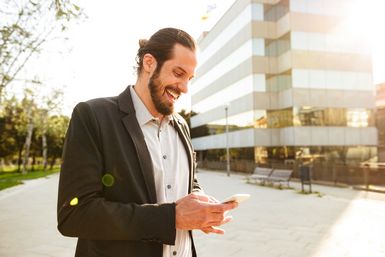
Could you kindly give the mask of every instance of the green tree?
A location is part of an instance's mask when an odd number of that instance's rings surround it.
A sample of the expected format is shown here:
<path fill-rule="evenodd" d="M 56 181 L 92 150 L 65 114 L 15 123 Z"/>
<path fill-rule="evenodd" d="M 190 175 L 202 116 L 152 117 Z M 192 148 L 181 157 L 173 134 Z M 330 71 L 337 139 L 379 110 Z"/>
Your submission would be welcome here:
<path fill-rule="evenodd" d="M 44 44 L 60 34 L 58 33 L 65 30 L 73 19 L 83 16 L 81 8 L 67 0 L 3 0 L 0 4 L 0 98 L 6 86 L 11 82 L 15 80 L 30 58 L 41 51 Z"/>
<path fill-rule="evenodd" d="M 18 163 L 18 171 L 27 172 L 29 160 L 32 157 L 34 165 L 36 159 L 42 157 L 43 163 L 47 168 L 50 159 L 51 167 L 61 155 L 65 135 L 69 122 L 69 117 L 55 113 L 57 109 L 57 105 L 61 102 L 58 91 L 50 96 L 45 104 L 45 108 L 41 108 L 36 105 L 36 100 L 30 90 L 27 90 L 23 99 L 19 100 L 15 97 L 4 100 L 4 107 L 0 113 L 0 170 L 2 164 L 17 157 Z M 51 107 L 48 111 L 47 107 Z"/>
<path fill-rule="evenodd" d="M 50 94 L 43 96 L 39 102 L 41 103 L 41 107 L 37 110 L 36 123 L 36 134 L 37 140 L 41 141 L 41 149 L 43 161 L 43 169 L 46 170 L 48 163 L 48 148 L 47 135 L 50 124 L 50 116 L 54 113 L 60 113 L 60 107 L 63 102 L 63 91 L 59 89 L 54 89 Z"/>
<path fill-rule="evenodd" d="M 191 131 L 191 116 L 197 115 L 196 114 L 196 113 L 192 111 L 190 112 L 188 112 L 184 109 L 182 109 L 179 113 L 186 121 L 189 126 L 189 127 Z"/>
<path fill-rule="evenodd" d="M 15 121 L 14 123 L 15 117 L 15 110 L 17 107 L 17 99 L 13 97 L 4 101 L 4 108 L 1 110 L 0 115 L 0 163 L 1 163 L 0 167 L 0 171 L 3 170 L 3 164 L 5 159 L 15 153 L 18 149 L 17 144 L 17 131 Z"/>
<path fill-rule="evenodd" d="M 23 103 L 14 96 L 10 98 L 5 100 L 3 104 L 3 107 L 0 113 L 1 126 L 0 141 L 0 160 L 14 155 L 18 155 L 18 171 L 20 171 L 20 167 L 22 158 L 22 153 L 25 141 L 27 128 L 27 118 Z"/>
<path fill-rule="evenodd" d="M 69 123 L 70 119 L 68 116 L 62 115 L 54 115 L 50 117 L 49 117 L 47 134 L 48 156 L 50 160 L 50 169 L 52 169 L 54 164 L 57 159 L 61 157 L 63 149 L 64 141 L 66 133 Z"/>

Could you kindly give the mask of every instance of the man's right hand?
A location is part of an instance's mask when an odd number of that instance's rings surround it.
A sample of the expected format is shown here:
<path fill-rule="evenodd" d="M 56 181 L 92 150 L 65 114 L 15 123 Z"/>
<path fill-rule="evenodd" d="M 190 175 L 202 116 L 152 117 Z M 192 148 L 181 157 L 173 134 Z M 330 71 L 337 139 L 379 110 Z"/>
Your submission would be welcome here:
<path fill-rule="evenodd" d="M 239 205 L 235 202 L 225 203 L 221 203 L 210 201 L 212 197 L 204 195 L 196 194 L 192 193 L 181 199 L 176 202 L 176 229 L 188 230 L 199 229 L 207 233 L 212 233 L 223 234 L 224 232 L 223 230 L 215 227 L 216 226 L 220 226 L 232 220 L 232 216 L 226 216 L 228 211 L 237 207 Z"/>

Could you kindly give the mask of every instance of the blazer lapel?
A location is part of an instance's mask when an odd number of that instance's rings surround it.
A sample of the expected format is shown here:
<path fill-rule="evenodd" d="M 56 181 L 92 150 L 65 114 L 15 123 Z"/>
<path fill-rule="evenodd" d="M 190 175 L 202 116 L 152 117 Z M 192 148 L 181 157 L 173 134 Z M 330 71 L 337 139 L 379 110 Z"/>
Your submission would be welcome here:
<path fill-rule="evenodd" d="M 155 184 L 151 157 L 149 151 L 145 142 L 144 136 L 136 118 L 135 111 L 132 101 L 130 90 L 129 86 L 123 93 L 118 96 L 118 102 L 120 110 L 128 114 L 121 119 L 127 131 L 131 137 L 133 141 L 139 162 L 146 186 L 147 191 L 151 202 L 156 203 L 157 201 Z"/>

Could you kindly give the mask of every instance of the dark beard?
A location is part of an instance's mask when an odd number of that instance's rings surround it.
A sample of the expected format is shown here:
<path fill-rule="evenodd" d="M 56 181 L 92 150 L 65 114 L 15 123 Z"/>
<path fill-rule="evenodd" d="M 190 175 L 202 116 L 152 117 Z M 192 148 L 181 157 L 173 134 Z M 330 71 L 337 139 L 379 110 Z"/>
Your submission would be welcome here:
<path fill-rule="evenodd" d="M 170 104 L 167 102 L 162 102 L 162 95 L 165 93 L 160 91 L 162 90 L 161 86 L 161 82 L 159 80 L 159 71 L 156 71 L 151 77 L 149 81 L 148 87 L 149 87 L 151 98 L 157 111 L 163 115 L 169 115 L 173 113 L 174 111 L 174 105 Z"/>

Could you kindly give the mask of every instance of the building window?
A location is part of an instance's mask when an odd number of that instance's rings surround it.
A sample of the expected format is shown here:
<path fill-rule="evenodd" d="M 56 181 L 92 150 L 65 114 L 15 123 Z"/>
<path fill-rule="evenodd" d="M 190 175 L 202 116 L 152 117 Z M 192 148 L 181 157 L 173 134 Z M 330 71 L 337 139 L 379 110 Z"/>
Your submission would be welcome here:
<path fill-rule="evenodd" d="M 305 106 L 301 107 L 297 107 L 293 108 L 294 116 L 294 126 L 336 126 L 359 127 L 365 127 L 374 126 L 373 114 L 371 110 L 363 109 L 356 109 L 334 108 L 324 108 L 316 107 Z"/>
<path fill-rule="evenodd" d="M 289 32 L 277 39 L 265 39 L 265 55 L 271 57 L 277 57 L 287 52 L 291 49 L 291 43 L 290 34 Z"/>
<path fill-rule="evenodd" d="M 346 117 L 347 115 L 347 126 L 350 127 L 368 127 L 371 119 L 371 112 L 367 110 L 363 109 L 354 109 L 352 110 L 347 110 Z"/>
<path fill-rule="evenodd" d="M 285 108 L 287 109 L 273 110 L 268 110 L 267 113 L 267 127 L 270 128 L 280 128 L 293 126 L 293 109 L 291 108 Z"/>
<path fill-rule="evenodd" d="M 269 4 L 264 4 L 264 20 L 267 21 L 277 21 L 282 17 L 289 12 L 289 0 L 282 0 L 277 3 L 273 5 Z"/>

